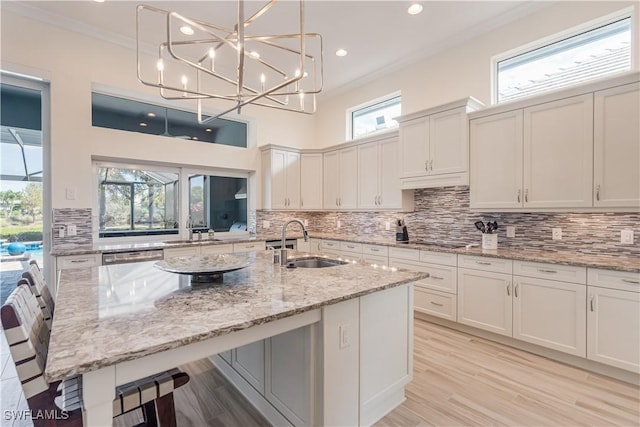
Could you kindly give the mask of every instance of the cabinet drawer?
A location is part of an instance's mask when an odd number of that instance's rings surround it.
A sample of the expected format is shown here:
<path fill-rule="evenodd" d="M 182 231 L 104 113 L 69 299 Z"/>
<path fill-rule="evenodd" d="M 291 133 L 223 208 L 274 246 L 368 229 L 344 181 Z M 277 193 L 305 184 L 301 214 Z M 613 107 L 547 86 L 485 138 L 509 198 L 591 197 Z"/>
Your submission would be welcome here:
<path fill-rule="evenodd" d="M 447 319 L 447 320 L 456 321 L 457 317 L 456 309 L 457 307 L 456 295 L 426 289 L 417 284 L 414 287 L 414 310 L 423 313 Z"/>
<path fill-rule="evenodd" d="M 195 256 L 200 254 L 200 247 L 189 246 L 191 247 L 173 248 L 164 249 L 164 258 L 166 259 L 172 257 L 191 256 Z"/>
<path fill-rule="evenodd" d="M 365 254 L 363 255 L 363 259 L 366 263 L 373 264 L 374 264 L 378 266 L 388 266 L 389 262 L 388 257 L 383 256 L 379 256 L 373 255 Z"/>
<path fill-rule="evenodd" d="M 516 275 L 554 280 L 582 284 L 586 284 L 586 268 L 582 267 L 543 263 L 519 261 L 513 261 L 513 274 Z"/>
<path fill-rule="evenodd" d="M 387 246 L 371 245 L 363 245 L 363 253 L 375 256 L 382 256 L 387 257 L 389 254 L 389 249 Z"/>
<path fill-rule="evenodd" d="M 265 240 L 257 242 L 239 243 L 233 243 L 233 252 L 243 252 L 258 251 L 265 250 L 266 246 Z"/>
<path fill-rule="evenodd" d="M 425 251 L 420 250 L 420 261 L 430 263 L 437 264 L 441 264 L 451 266 L 457 266 L 457 254 L 453 253 L 448 253 Z"/>
<path fill-rule="evenodd" d="M 233 244 L 223 244 L 221 245 L 205 245 L 201 247 L 201 255 L 210 255 L 226 253 L 233 253 Z"/>
<path fill-rule="evenodd" d="M 363 252 L 363 244 L 358 243 L 344 242 L 340 242 L 340 250 L 342 251 L 362 254 Z"/>
<path fill-rule="evenodd" d="M 340 248 L 340 242 L 331 240 L 321 240 L 321 241 L 320 245 L 321 249 L 328 249 L 339 250 Z"/>
<path fill-rule="evenodd" d="M 460 255 L 458 258 L 458 267 L 494 272 L 512 274 L 512 260 L 487 257 Z"/>
<path fill-rule="evenodd" d="M 588 285 L 633 292 L 640 292 L 640 273 L 625 272 L 619 271 L 588 268 Z"/>
<path fill-rule="evenodd" d="M 419 272 L 428 273 L 429 277 L 414 282 L 422 287 L 443 292 L 453 293 L 457 293 L 457 268 L 455 267 L 424 263 L 401 261 L 403 260 L 390 259 L 390 266 Z"/>
<path fill-rule="evenodd" d="M 389 247 L 389 257 L 396 258 L 404 260 L 408 260 L 419 261 L 420 255 L 420 251 L 416 249 L 412 249 L 395 247 Z"/>
<path fill-rule="evenodd" d="M 101 265 L 101 254 L 89 254 L 87 255 L 83 255 L 65 256 L 57 257 L 57 269 L 81 268 L 92 267 Z"/>

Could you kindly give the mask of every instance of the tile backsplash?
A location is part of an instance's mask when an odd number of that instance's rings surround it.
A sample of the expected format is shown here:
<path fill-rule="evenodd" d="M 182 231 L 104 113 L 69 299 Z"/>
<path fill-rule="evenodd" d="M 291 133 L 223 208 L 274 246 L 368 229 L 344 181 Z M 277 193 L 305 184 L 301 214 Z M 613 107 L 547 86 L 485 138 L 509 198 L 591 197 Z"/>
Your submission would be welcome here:
<path fill-rule="evenodd" d="M 568 251 L 589 254 L 606 254 L 640 256 L 640 213 L 477 213 L 469 211 L 469 187 L 449 187 L 415 190 L 415 210 L 411 212 L 313 212 L 309 211 L 285 212 L 258 210 L 256 214 L 257 232 L 279 232 L 285 220 L 295 217 L 309 220 L 309 231 L 338 233 L 348 235 L 368 236 L 395 239 L 394 221 L 398 218 L 404 218 L 411 238 L 436 243 L 441 242 L 467 244 L 481 242 L 481 234 L 473 224 L 477 220 L 498 222 L 499 247 Z M 634 245 L 624 245 L 620 244 L 620 232 L 623 228 L 634 230 Z M 562 227 L 562 240 L 552 240 L 551 228 Z M 516 226 L 516 238 L 506 238 L 506 226 Z M 263 220 L 269 221 L 271 226 L 269 230 L 262 229 Z M 391 231 L 385 230 L 385 222 L 391 222 Z M 342 227 L 337 228 L 338 219 Z"/>
<path fill-rule="evenodd" d="M 59 246 L 72 244 L 77 245 L 92 245 L 92 208 L 73 209 L 69 208 L 61 208 L 59 209 L 53 209 L 52 240 L 52 246 L 54 249 Z M 67 227 L 70 223 L 76 226 L 76 236 L 68 236 Z M 59 237 L 59 231 L 63 226 L 65 230 L 65 237 Z"/>

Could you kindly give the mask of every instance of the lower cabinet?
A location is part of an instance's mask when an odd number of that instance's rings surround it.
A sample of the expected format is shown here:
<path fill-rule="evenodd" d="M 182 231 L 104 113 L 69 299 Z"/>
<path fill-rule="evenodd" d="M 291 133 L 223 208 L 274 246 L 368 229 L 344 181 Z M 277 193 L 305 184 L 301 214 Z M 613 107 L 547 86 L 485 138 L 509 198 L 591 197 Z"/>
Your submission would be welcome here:
<path fill-rule="evenodd" d="M 446 319 L 455 322 L 457 319 L 457 312 L 456 295 L 444 292 L 436 291 L 420 286 L 416 283 L 414 286 L 414 309 L 419 312 Z"/>
<path fill-rule="evenodd" d="M 264 393 L 265 387 L 265 366 L 264 362 L 265 352 L 265 340 L 256 342 L 245 345 L 232 350 L 232 367 L 250 384 L 259 392 Z"/>
<path fill-rule="evenodd" d="M 508 274 L 459 268 L 458 273 L 458 285 L 457 310 L 458 322 L 464 324 L 493 332 L 501 335 L 512 336 L 512 293 L 511 284 L 512 276 Z"/>

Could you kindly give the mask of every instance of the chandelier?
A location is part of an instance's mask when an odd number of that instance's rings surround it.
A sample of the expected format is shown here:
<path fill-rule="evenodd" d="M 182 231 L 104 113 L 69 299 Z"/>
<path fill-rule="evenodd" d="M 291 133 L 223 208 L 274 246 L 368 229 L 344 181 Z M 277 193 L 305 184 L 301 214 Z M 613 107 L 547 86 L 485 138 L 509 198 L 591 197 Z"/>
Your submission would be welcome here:
<path fill-rule="evenodd" d="M 282 2 L 282 14 L 273 14 L 277 0 L 265 2 L 248 2 L 251 10 L 247 10 L 244 0 L 237 0 L 237 13 L 229 14 L 229 9 L 221 9 L 214 15 L 216 19 L 226 20 L 234 25 L 225 26 L 183 16 L 179 13 L 139 4 L 136 11 L 137 78 L 142 84 L 158 88 L 161 96 L 168 100 L 194 100 L 197 105 L 198 122 L 202 124 L 234 111 L 240 113 L 242 107 L 251 104 L 312 115 L 316 110 L 315 95 L 321 92 L 323 84 L 322 37 L 318 33 L 304 33 L 304 2 Z M 203 114 L 203 101 L 220 100 L 228 103 L 223 111 L 214 115 Z M 272 34 L 270 30 L 274 26 L 282 30 L 281 34 Z M 215 5 L 216 1 L 203 3 L 203 5 Z"/>

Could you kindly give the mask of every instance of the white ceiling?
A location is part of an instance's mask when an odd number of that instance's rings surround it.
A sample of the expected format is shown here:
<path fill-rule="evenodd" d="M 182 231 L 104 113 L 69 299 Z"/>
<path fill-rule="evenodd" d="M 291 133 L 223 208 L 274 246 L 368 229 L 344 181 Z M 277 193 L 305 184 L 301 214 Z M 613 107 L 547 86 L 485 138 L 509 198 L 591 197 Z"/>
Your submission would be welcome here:
<path fill-rule="evenodd" d="M 403 67 L 442 50 L 471 39 L 485 32 L 545 7 L 552 2 L 534 1 L 423 1 L 424 11 L 413 17 L 406 12 L 410 1 L 346 1 L 308 0 L 305 4 L 305 31 L 321 33 L 324 41 L 324 93 L 335 93 L 389 71 Z M 50 1 L 2 2 L 2 7 L 60 26 L 114 41 L 135 49 L 135 7 L 139 2 L 107 0 L 103 3 L 88 1 Z M 155 1 L 144 3 L 164 9 L 175 11 L 187 17 L 232 27 L 236 5 L 235 1 Z M 287 1 L 278 6 L 284 13 L 273 7 L 267 20 L 266 13 L 260 27 L 256 24 L 254 28 L 275 33 L 282 33 L 283 26 L 295 19 L 298 2 Z M 334 54 L 339 47 L 350 53 L 341 59 Z M 256 8 L 255 1 L 246 8 Z"/>

